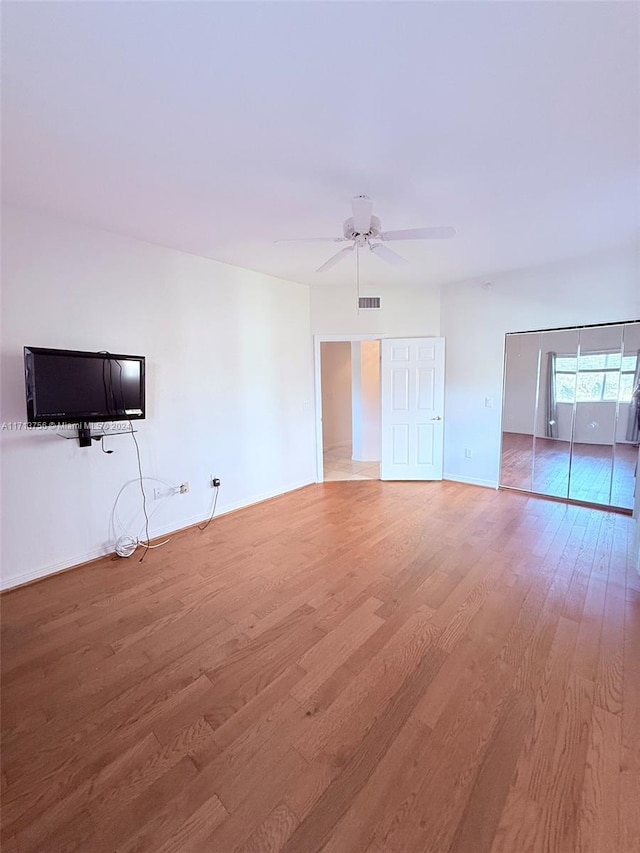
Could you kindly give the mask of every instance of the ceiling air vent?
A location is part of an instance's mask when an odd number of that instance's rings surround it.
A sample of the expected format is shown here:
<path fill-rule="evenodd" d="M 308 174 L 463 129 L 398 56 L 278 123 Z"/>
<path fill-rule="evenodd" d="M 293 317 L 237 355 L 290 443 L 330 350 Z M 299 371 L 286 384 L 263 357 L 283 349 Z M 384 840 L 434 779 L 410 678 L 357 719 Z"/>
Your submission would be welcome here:
<path fill-rule="evenodd" d="M 381 309 L 381 297 L 377 296 L 368 296 L 364 297 L 359 297 L 359 309 Z"/>

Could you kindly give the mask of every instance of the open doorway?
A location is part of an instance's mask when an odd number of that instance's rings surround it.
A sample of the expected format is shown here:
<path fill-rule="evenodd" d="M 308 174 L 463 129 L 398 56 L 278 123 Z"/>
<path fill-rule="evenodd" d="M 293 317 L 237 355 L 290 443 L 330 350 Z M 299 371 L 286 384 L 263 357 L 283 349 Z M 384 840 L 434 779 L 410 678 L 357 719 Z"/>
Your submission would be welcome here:
<path fill-rule="evenodd" d="M 319 448 L 319 463 L 324 481 L 380 479 L 380 341 L 371 339 L 359 340 L 320 341 L 319 353 L 321 414 L 318 434 Z"/>

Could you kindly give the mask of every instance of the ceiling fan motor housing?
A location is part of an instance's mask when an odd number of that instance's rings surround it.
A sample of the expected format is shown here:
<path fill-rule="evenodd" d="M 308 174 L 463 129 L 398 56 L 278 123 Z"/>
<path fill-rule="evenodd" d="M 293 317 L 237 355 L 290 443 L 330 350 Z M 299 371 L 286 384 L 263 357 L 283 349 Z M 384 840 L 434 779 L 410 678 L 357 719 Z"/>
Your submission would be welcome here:
<path fill-rule="evenodd" d="M 346 240 L 356 240 L 359 245 L 366 242 L 365 238 L 375 238 L 379 236 L 381 231 L 381 226 L 380 219 L 375 216 L 371 216 L 370 228 L 368 232 L 362 234 L 355 231 L 353 217 L 350 217 L 344 221 L 343 228 L 343 234 Z M 358 242 L 358 238 L 362 238 L 362 240 Z"/>

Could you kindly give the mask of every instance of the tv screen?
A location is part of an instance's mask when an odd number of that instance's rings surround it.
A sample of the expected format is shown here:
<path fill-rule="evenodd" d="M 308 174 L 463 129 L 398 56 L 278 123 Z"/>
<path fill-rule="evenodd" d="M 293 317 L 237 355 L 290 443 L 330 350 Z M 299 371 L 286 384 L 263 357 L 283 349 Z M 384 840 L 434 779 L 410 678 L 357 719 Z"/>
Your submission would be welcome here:
<path fill-rule="evenodd" d="M 25 347 L 24 355 L 27 413 L 29 423 L 73 424 L 145 418 L 145 360 L 144 356 Z"/>

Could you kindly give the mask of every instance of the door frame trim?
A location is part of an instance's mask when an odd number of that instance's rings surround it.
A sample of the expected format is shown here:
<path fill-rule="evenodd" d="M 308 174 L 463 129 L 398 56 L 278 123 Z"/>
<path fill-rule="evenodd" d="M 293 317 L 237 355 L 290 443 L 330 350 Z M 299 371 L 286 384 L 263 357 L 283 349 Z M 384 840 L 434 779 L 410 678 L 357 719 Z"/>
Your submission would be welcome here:
<path fill-rule="evenodd" d="M 374 340 L 380 341 L 390 335 L 378 333 L 366 334 L 317 334 L 313 334 L 314 351 L 315 432 L 316 446 L 316 483 L 324 482 L 323 446 L 322 425 L 322 397 L 321 374 L 321 342 L 356 342 Z"/>

